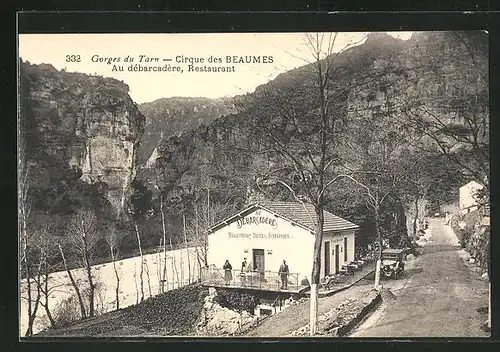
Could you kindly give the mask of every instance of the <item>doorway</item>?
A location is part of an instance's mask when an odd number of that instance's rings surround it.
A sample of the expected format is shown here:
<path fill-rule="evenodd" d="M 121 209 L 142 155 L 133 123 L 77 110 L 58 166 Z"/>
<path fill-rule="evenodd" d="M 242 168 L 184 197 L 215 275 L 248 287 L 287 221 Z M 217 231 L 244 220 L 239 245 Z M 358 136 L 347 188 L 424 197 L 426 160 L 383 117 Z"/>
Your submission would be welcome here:
<path fill-rule="evenodd" d="M 347 251 L 348 245 L 348 239 L 346 236 L 344 239 L 344 262 L 347 262 L 348 258 L 348 249 Z"/>
<path fill-rule="evenodd" d="M 330 275 L 330 256 L 331 258 L 330 249 L 330 241 L 325 241 L 324 246 L 324 276 Z"/>
<path fill-rule="evenodd" d="M 254 270 L 259 272 L 261 278 L 264 278 L 265 266 L 265 258 L 264 249 L 253 249 L 253 268 Z"/>
<path fill-rule="evenodd" d="M 335 274 L 338 274 L 339 272 L 339 253 L 340 249 L 339 248 L 339 244 L 335 245 Z"/>

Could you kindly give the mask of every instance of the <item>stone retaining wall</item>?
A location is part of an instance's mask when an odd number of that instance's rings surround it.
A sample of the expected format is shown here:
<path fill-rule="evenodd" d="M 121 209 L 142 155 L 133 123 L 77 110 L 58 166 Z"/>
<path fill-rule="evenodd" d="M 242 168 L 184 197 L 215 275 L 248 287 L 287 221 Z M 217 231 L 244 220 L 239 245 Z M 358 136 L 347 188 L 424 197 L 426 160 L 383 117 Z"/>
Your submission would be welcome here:
<path fill-rule="evenodd" d="M 380 291 L 372 290 L 369 294 L 364 297 L 360 298 L 353 297 L 349 298 L 343 302 L 337 307 L 318 317 L 318 324 L 317 335 L 320 336 L 337 337 L 344 336 L 350 331 L 373 309 L 382 301 Z M 290 337 L 305 336 L 309 336 L 309 324 L 308 324 L 288 335 Z"/>

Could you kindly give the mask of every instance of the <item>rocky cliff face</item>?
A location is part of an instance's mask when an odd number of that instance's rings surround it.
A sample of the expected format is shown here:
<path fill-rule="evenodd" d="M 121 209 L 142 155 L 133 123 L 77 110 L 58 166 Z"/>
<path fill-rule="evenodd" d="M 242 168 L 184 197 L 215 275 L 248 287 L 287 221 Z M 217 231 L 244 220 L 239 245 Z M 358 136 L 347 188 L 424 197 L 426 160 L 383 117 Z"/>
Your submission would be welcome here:
<path fill-rule="evenodd" d="M 140 112 L 146 116 L 146 121 L 144 133 L 142 137 L 138 153 L 138 159 L 139 165 L 151 166 L 158 155 L 156 149 L 160 144 L 163 139 L 176 135 L 191 131 L 202 125 L 207 125 L 222 116 L 235 112 L 231 98 L 223 98 L 217 99 L 201 98 L 173 97 L 159 99 L 152 102 L 146 103 L 139 105 Z"/>
<path fill-rule="evenodd" d="M 40 184 L 34 186 L 48 187 L 48 184 L 56 182 L 59 176 L 57 170 L 69 169 L 75 171 L 81 181 L 90 184 L 98 184 L 104 187 L 103 195 L 108 200 L 117 216 L 122 213 L 128 194 L 130 183 L 135 177 L 139 139 L 143 131 L 145 119 L 128 94 L 128 86 L 122 82 L 111 78 L 59 71 L 50 65 L 32 65 L 28 63 L 22 63 L 21 70 L 21 102 L 21 124 L 26 130 L 28 160 L 36 165 L 36 173 L 48 172 L 50 177 Z"/>

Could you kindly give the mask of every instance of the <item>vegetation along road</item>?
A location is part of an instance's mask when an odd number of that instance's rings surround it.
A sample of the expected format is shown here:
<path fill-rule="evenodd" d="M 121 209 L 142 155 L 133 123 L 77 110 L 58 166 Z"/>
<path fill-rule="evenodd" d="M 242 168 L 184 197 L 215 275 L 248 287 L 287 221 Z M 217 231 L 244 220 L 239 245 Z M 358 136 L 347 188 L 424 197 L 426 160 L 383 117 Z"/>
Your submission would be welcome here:
<path fill-rule="evenodd" d="M 432 219 L 430 222 L 431 238 L 416 261 L 414 268 L 408 268 L 405 279 L 384 282 L 384 286 L 390 288 L 397 298 L 388 304 L 382 304 L 380 308 L 364 321 L 350 336 L 355 337 L 485 337 L 489 335 L 480 328 L 488 316 L 484 313 L 479 313 L 477 309 L 488 306 L 489 293 L 487 280 L 481 278 L 479 274 L 470 270 L 459 256 L 460 249 L 456 238 L 449 227 L 443 224 L 443 219 Z"/>

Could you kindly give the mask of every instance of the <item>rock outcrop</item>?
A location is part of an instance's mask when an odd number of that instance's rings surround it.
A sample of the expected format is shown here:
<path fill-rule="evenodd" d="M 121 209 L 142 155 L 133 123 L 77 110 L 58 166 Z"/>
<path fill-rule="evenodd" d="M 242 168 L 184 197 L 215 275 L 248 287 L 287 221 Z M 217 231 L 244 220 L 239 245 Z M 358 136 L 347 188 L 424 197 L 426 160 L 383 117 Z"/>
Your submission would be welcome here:
<path fill-rule="evenodd" d="M 239 313 L 227 308 L 220 306 L 218 303 L 214 302 L 215 295 L 210 295 L 205 297 L 204 304 L 200 317 L 196 324 L 196 334 L 200 336 L 231 336 L 237 334 L 242 326 L 255 320 L 257 318 L 244 311 Z"/>
<path fill-rule="evenodd" d="M 25 127 L 28 160 L 36 164 L 38 174 L 48 165 L 52 168 L 49 183 L 58 177 L 58 172 L 53 169 L 75 169 L 80 180 L 90 184 L 100 184 L 105 198 L 110 202 L 116 216 L 122 214 L 128 194 L 130 182 L 135 178 L 139 140 L 143 132 L 145 119 L 128 94 L 129 86 L 115 79 L 56 70 L 53 66 L 45 64 L 37 65 L 21 62 L 21 126 Z"/>
<path fill-rule="evenodd" d="M 201 98 L 173 97 L 171 98 L 162 98 L 151 102 L 140 104 L 139 109 L 146 118 L 145 126 L 138 153 L 138 162 L 140 166 L 152 167 L 155 160 L 158 156 L 156 148 L 160 145 L 163 139 L 191 131 L 203 125 L 207 125 L 220 117 L 236 112 L 231 98 L 221 98 L 217 99 Z"/>

